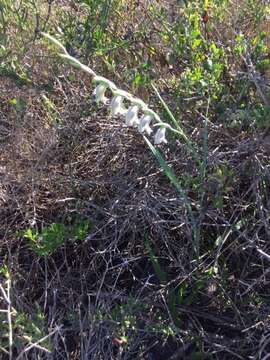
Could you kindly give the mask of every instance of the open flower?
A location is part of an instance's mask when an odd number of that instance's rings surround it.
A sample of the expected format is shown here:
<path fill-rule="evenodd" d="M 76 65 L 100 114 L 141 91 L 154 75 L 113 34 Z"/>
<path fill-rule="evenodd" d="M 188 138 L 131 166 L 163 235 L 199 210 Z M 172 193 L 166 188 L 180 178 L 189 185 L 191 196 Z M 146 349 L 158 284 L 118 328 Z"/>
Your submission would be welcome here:
<path fill-rule="evenodd" d="M 151 134 L 153 130 L 150 127 L 150 123 L 152 120 L 152 116 L 148 115 L 144 115 L 140 120 L 139 124 L 138 129 L 140 133 L 146 132 L 149 136 Z"/>
<path fill-rule="evenodd" d="M 166 145 L 167 141 L 165 136 L 166 128 L 164 127 L 160 127 L 157 131 L 154 137 L 154 144 L 159 145 L 157 144 L 165 143 Z"/>
<path fill-rule="evenodd" d="M 126 114 L 126 117 L 125 122 L 127 126 L 137 126 L 139 123 L 138 115 L 138 111 L 139 109 L 137 105 L 134 105 L 130 106 Z"/>
<path fill-rule="evenodd" d="M 103 104 L 107 104 L 109 100 L 105 95 L 105 94 L 107 87 L 105 85 L 101 84 L 99 84 L 94 90 L 93 94 L 97 103 L 102 102 Z"/>
<path fill-rule="evenodd" d="M 112 116 L 121 115 L 125 114 L 127 111 L 123 105 L 123 97 L 119 95 L 116 95 L 112 100 L 110 105 L 111 109 L 111 112 Z"/>

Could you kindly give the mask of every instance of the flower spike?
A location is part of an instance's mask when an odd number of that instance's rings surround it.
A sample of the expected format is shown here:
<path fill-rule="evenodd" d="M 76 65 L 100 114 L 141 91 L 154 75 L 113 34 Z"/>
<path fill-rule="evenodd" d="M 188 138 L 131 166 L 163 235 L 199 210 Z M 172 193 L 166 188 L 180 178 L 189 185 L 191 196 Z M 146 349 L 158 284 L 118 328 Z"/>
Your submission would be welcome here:
<path fill-rule="evenodd" d="M 154 110 L 150 109 L 144 101 L 134 96 L 130 93 L 117 87 L 112 81 L 102 76 L 97 75 L 94 70 L 83 64 L 79 60 L 68 54 L 67 50 L 65 48 L 59 41 L 49 34 L 42 33 L 42 35 L 56 45 L 62 52 L 60 52 L 59 56 L 69 61 L 74 66 L 82 70 L 92 76 L 92 80 L 96 85 L 93 94 L 97 103 L 102 103 L 106 105 L 109 103 L 109 99 L 105 95 L 107 89 L 111 91 L 113 95 L 110 105 L 111 116 L 125 115 L 125 122 L 127 126 L 136 126 L 141 134 L 145 133 L 150 136 L 153 131 L 149 124 L 152 122 L 152 127 L 158 127 L 158 129 L 155 133 L 154 138 L 154 144 L 168 143 L 165 135 L 167 127 L 171 131 L 178 133 L 187 140 L 186 136 L 182 131 L 174 129 L 168 124 L 162 122 L 158 114 Z M 130 105 L 128 109 L 124 106 L 123 101 L 130 103 Z M 139 110 L 144 114 L 139 120 L 138 115 Z M 153 85 L 155 91 L 157 91 Z"/>

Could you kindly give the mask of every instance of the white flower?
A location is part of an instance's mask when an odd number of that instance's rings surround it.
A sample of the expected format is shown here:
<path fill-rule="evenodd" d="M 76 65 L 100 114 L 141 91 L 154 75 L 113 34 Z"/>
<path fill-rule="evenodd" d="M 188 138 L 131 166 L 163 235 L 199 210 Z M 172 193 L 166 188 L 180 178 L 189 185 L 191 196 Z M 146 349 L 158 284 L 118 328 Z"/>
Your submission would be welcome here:
<path fill-rule="evenodd" d="M 157 131 L 154 137 L 154 144 L 156 144 L 157 145 L 162 143 L 162 142 L 166 144 L 167 142 L 166 138 L 165 137 L 166 128 L 164 127 L 160 127 Z"/>
<path fill-rule="evenodd" d="M 150 127 L 150 123 L 152 120 L 152 116 L 148 115 L 144 115 L 140 120 L 140 122 L 138 128 L 139 132 L 141 133 L 145 132 L 149 135 L 151 134 L 153 130 Z"/>
<path fill-rule="evenodd" d="M 112 116 L 121 115 L 125 114 L 128 111 L 124 108 L 123 103 L 123 97 L 119 95 L 118 95 L 114 97 L 113 98 L 110 105 L 111 109 L 111 112 Z"/>
<path fill-rule="evenodd" d="M 132 105 L 134 106 L 130 106 L 126 114 L 126 117 L 125 122 L 127 126 L 135 126 L 139 124 L 138 113 L 139 108 L 138 107 L 137 105 Z"/>
<path fill-rule="evenodd" d="M 103 104 L 107 104 L 109 99 L 105 96 L 105 94 L 107 87 L 105 85 L 101 84 L 99 84 L 94 90 L 93 94 L 97 103 L 102 102 Z"/>

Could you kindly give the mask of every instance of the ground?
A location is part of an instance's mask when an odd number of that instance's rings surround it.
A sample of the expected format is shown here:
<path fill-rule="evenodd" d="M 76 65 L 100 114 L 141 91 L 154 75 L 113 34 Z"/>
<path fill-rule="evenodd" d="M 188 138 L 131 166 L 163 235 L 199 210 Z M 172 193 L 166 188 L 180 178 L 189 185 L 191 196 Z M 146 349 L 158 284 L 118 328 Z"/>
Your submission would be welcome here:
<path fill-rule="evenodd" d="M 270 250 L 270 170 L 269 17 L 269 5 L 257 0 L 228 1 L 122 1 L 118 0 L 20 1 L 3 0 L 0 6 L 0 241 L 0 354 L 3 359 L 141 359 L 149 360 L 184 359 L 267 359 L 270 351 L 269 272 Z M 62 43 L 70 55 L 144 101 L 178 132 L 167 131 L 167 144 L 156 145 L 153 152 L 138 129 L 127 127 L 123 118 L 110 116 L 109 106 L 95 103 L 92 78 L 59 57 L 59 49 L 43 36 L 41 32 L 50 33 Z M 154 142 L 151 134 L 147 139 Z"/>

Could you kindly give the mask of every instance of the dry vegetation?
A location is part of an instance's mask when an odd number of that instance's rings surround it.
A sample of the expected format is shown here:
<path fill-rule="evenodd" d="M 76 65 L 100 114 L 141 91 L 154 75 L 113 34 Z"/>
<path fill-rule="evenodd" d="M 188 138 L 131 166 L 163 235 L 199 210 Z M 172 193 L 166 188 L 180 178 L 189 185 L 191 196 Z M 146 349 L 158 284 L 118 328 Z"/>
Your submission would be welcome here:
<path fill-rule="evenodd" d="M 268 359 L 270 351 L 269 271 L 270 257 L 270 208 L 269 59 L 268 6 L 261 1 L 208 1 L 209 21 L 203 20 L 205 1 L 74 1 L 21 1 L 1 0 L 0 5 L 0 204 L 0 359 L 141 359 L 150 360 L 203 359 Z M 90 78 L 62 61 L 53 47 L 41 37 L 40 31 L 45 31 L 58 37 L 72 55 L 149 103 L 167 122 L 171 121 L 151 86 L 152 81 L 188 136 L 200 162 L 195 160 L 189 146 L 180 138 L 168 134 L 168 145 L 158 146 L 185 192 L 186 199 L 180 196 L 136 129 L 127 128 L 122 119 L 110 117 L 106 108 L 95 105 L 92 96 L 93 86 Z M 191 222 L 187 202 L 191 205 L 196 224 Z M 194 243 L 195 226 L 200 235 L 199 244 Z"/>

